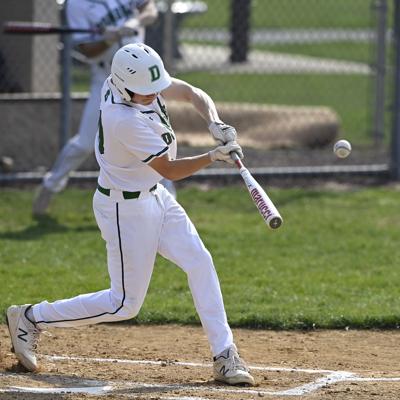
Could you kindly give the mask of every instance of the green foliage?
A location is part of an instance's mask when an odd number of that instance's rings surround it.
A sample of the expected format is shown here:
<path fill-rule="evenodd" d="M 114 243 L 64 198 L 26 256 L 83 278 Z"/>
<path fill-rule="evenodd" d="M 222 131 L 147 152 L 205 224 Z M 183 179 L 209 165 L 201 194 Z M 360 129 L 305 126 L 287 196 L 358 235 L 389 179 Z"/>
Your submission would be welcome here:
<path fill-rule="evenodd" d="M 183 204 L 213 256 L 220 279 L 229 320 L 233 326 L 293 329 L 297 328 L 396 327 L 398 323 L 399 305 L 398 299 L 400 252 L 398 245 L 400 225 L 398 209 L 398 191 L 391 189 L 361 189 L 342 192 L 294 189 L 270 190 L 270 195 L 278 206 L 285 220 L 283 227 L 276 231 L 268 230 L 251 201 L 245 188 L 238 186 L 204 192 L 196 188 L 187 188 L 179 191 L 179 200 Z M 32 193 L 27 191 L 3 189 L 0 196 L 0 309 L 4 310 L 11 304 L 31 303 L 46 299 L 50 301 L 106 288 L 109 284 L 108 279 L 105 248 L 92 214 L 91 203 L 91 191 L 70 189 L 56 198 L 49 217 L 38 221 L 31 220 L 30 211 Z M 185 275 L 179 268 L 159 256 L 147 298 L 137 321 L 143 323 L 198 323 Z"/>

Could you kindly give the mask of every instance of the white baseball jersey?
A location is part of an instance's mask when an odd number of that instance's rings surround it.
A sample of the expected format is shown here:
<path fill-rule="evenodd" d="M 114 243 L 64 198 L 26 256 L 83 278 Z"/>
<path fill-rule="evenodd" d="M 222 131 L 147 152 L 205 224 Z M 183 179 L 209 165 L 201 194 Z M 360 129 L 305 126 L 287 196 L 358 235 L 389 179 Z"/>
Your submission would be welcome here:
<path fill-rule="evenodd" d="M 111 81 L 110 76 L 105 82 L 102 90 L 98 134 L 96 138 L 95 149 L 96 158 L 100 167 L 98 182 L 103 188 L 126 191 L 144 191 L 149 189 L 161 180 L 162 176 L 147 164 L 153 159 L 168 153 L 171 159 L 175 159 L 177 150 L 175 135 L 171 127 L 163 98 L 159 95 L 150 105 L 146 106 L 124 101 Z"/>

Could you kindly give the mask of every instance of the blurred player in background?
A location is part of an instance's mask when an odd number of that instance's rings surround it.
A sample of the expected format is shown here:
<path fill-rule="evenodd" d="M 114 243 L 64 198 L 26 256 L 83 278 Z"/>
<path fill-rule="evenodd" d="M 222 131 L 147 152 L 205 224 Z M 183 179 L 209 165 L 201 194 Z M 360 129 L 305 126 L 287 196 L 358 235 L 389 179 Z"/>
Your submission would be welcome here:
<path fill-rule="evenodd" d="M 85 33 L 80 33 L 73 35 L 74 47 L 85 56 L 91 67 L 91 81 L 89 97 L 85 105 L 79 128 L 78 133 L 68 141 L 60 153 L 52 168 L 45 176 L 33 203 L 33 216 L 39 216 L 45 214 L 54 194 L 64 189 L 67 184 L 69 173 L 79 167 L 93 152 L 95 136 L 97 131 L 101 87 L 109 74 L 113 54 L 124 44 L 140 42 L 144 41 L 144 27 L 152 23 L 157 19 L 158 13 L 154 0 L 100 0 L 96 1 L 84 0 L 67 0 L 66 13 L 69 25 L 74 28 L 104 28 L 104 35 L 93 35 Z M 173 194 L 175 190 L 172 182 L 163 182 Z"/>
<path fill-rule="evenodd" d="M 12 306 L 7 309 L 7 321 L 15 354 L 23 365 L 30 371 L 37 370 L 36 346 L 40 331 L 48 327 L 71 327 L 130 319 L 139 313 L 148 289 L 157 253 L 176 264 L 186 273 L 196 309 L 208 339 L 214 358 L 214 376 L 216 380 L 230 384 L 254 384 L 254 380 L 243 360 L 239 356 L 227 319 L 218 278 L 212 258 L 183 208 L 165 187 L 159 183 L 162 178 L 177 180 L 187 177 L 217 161 L 232 163 L 231 152 L 236 152 L 241 159 L 243 155 L 240 145 L 236 141 L 236 129 L 220 121 L 214 101 L 203 91 L 183 81 L 170 77 L 157 53 L 145 44 L 131 44 L 123 47 L 115 54 L 111 69 L 111 75 L 104 83 L 101 96 L 99 128 L 95 146 L 96 158 L 100 166 L 97 190 L 92 201 L 97 223 L 106 242 L 108 269 L 111 282 L 110 289 L 104 290 L 50 303 L 46 301 L 34 305 Z M 176 139 L 163 99 L 190 103 L 208 125 L 211 134 L 221 144 L 207 153 L 192 157 L 176 158 L 177 150 Z"/>

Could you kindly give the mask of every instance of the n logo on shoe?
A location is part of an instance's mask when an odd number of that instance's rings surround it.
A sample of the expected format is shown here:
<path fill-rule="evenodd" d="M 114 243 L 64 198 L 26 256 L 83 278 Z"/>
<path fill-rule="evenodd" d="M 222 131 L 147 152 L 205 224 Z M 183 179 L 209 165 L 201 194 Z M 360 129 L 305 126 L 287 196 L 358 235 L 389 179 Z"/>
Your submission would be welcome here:
<path fill-rule="evenodd" d="M 22 332 L 18 335 L 16 336 L 20 339 L 25 342 L 27 342 L 27 339 L 23 336 L 27 336 L 28 334 L 29 333 L 21 328 L 19 328 L 19 331 Z"/>
<path fill-rule="evenodd" d="M 229 367 L 227 370 L 225 366 L 226 365 L 223 365 L 220 370 L 220 373 L 225 376 L 229 371 Z"/>

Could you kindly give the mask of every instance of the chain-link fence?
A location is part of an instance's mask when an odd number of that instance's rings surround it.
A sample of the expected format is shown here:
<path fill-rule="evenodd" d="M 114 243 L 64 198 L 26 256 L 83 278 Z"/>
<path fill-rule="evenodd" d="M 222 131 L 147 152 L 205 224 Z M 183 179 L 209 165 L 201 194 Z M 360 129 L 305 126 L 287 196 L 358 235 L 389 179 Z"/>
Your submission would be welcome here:
<path fill-rule="evenodd" d="M 61 67 L 59 63 L 59 38 L 55 35 L 46 35 L 42 36 L 32 35 L 13 35 L 1 34 L 0 39 L 0 93 L 8 93 L 27 92 L 32 93 L 59 92 L 59 75 Z M 56 1 L 40 0 L 31 1 L 17 2 L 10 0 L 3 0 L 0 4 L 0 22 L 2 26 L 8 21 L 45 21 L 55 25 L 59 24 L 59 6 Z"/>
<path fill-rule="evenodd" d="M 379 150 L 390 137 L 389 92 L 392 73 L 390 55 L 392 12 L 392 2 L 381 1 L 349 0 L 267 0 L 207 1 L 208 11 L 187 20 L 179 34 L 179 56 L 175 61 L 175 70 L 178 76 L 187 79 L 205 89 L 220 101 L 241 103 L 236 112 L 240 113 L 246 104 L 261 105 L 260 110 L 265 116 L 261 130 L 255 137 L 254 147 L 274 148 L 303 146 L 324 147 L 337 137 L 346 137 L 355 144 L 355 149 L 365 149 L 375 143 Z M 253 121 L 249 120 L 244 123 L 251 125 Z"/>
<path fill-rule="evenodd" d="M 164 0 L 157 2 L 159 17 L 155 24 L 147 28 L 146 41 L 162 55 L 169 70 L 174 76 L 186 80 L 208 92 L 217 103 L 223 120 L 237 127 L 241 144 L 245 147 L 251 167 L 375 165 L 384 169 L 389 162 L 393 89 L 392 29 L 394 0 L 222 0 L 180 1 Z M 17 170 L 32 170 L 40 166 L 49 167 L 58 152 L 60 108 L 49 104 L 38 93 L 59 93 L 63 66 L 60 62 L 60 39 L 57 35 L 41 36 L 0 35 L 0 88 L 3 113 L 9 126 L 2 126 L 5 131 L 14 130 L 13 139 L 1 144 L 0 155 L 15 157 Z M 204 123 L 191 110 L 171 104 L 170 111 L 181 147 L 181 155 L 195 153 L 199 147 L 208 147 L 214 145 Z M 60 1 L 32 0 L 24 10 L 11 0 L 3 0 L 0 6 L 2 20 L 27 20 L 60 23 Z M 88 68 L 73 51 L 72 93 L 88 91 L 89 83 Z M 338 160 L 332 153 L 332 143 L 339 138 L 345 138 L 352 142 L 354 151 L 347 160 Z M 75 133 L 85 96 L 73 95 L 69 134 Z M 34 155 L 25 154 L 23 159 L 18 159 L 17 143 L 25 137 L 30 131 L 28 151 L 34 149 Z M 36 93 L 36 100 L 23 104 L 7 93 Z M 84 165 L 82 169 L 97 169 L 94 160 Z"/>

